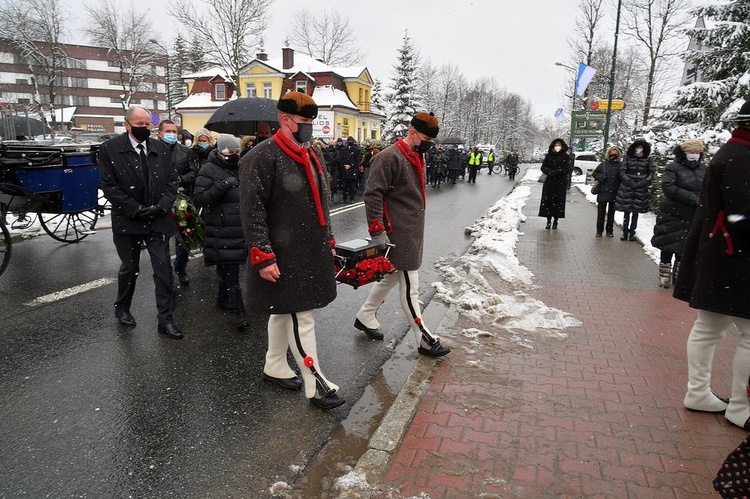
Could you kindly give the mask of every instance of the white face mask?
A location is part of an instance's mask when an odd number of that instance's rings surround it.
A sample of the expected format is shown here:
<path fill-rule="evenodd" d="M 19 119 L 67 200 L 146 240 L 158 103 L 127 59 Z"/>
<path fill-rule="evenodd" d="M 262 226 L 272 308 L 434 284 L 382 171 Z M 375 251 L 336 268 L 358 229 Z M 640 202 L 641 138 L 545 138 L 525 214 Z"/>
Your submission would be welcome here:
<path fill-rule="evenodd" d="M 700 153 L 686 153 L 686 157 L 688 161 L 694 162 L 699 160 L 700 158 Z"/>
<path fill-rule="evenodd" d="M 643 156 L 643 148 L 639 147 L 635 149 L 635 156 L 639 157 Z"/>
<path fill-rule="evenodd" d="M 562 149 L 563 148 L 559 145 L 556 145 L 554 148 L 555 152 L 560 152 Z"/>

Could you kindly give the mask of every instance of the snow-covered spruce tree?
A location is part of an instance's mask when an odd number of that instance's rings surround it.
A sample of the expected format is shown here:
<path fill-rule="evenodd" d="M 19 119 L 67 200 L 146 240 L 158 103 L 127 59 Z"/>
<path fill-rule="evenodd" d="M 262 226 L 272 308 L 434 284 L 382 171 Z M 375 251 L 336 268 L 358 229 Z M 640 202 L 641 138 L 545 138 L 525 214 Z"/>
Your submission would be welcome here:
<path fill-rule="evenodd" d="M 694 28 L 687 31 L 700 45 L 700 50 L 690 50 L 686 55 L 686 59 L 693 63 L 702 77 L 702 81 L 689 84 L 678 89 L 676 97 L 664 117 L 678 125 L 697 124 L 702 128 L 724 128 L 722 116 L 736 101 L 750 98 L 750 0 L 735 0 L 728 3 L 715 1 L 708 5 L 696 9 L 694 13 L 698 18 L 704 17 L 706 28 Z"/>
<path fill-rule="evenodd" d="M 419 109 L 419 97 L 416 93 L 416 74 L 417 68 L 415 62 L 414 51 L 408 33 L 405 33 L 402 46 L 398 50 L 399 55 L 398 60 L 394 68 L 394 73 L 390 87 L 390 91 L 387 98 L 386 117 L 383 134 L 385 140 L 392 140 L 399 137 L 405 136 L 413 116 Z"/>

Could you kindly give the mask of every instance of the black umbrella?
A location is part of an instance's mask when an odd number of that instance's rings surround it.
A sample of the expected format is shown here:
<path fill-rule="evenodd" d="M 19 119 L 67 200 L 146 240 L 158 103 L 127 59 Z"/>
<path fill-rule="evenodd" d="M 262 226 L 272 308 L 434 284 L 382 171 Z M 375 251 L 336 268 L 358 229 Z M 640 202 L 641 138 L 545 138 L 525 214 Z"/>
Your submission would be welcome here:
<path fill-rule="evenodd" d="M 18 137 L 32 137 L 45 134 L 50 134 L 53 130 L 48 126 L 44 125 L 40 120 L 25 116 L 19 115 L 2 114 L 0 117 L 0 136 L 6 140 L 14 140 Z M 12 127 L 10 133 L 6 133 L 6 127 Z"/>
<path fill-rule="evenodd" d="M 277 100 L 257 97 L 246 97 L 229 101 L 215 111 L 206 123 L 205 127 L 212 131 L 230 134 L 237 136 L 256 134 L 258 123 L 267 122 L 273 130 L 278 127 Z"/>
<path fill-rule="evenodd" d="M 458 137 L 452 136 L 442 139 L 437 139 L 436 142 L 440 144 L 447 145 L 458 145 L 465 144 L 464 140 Z"/>

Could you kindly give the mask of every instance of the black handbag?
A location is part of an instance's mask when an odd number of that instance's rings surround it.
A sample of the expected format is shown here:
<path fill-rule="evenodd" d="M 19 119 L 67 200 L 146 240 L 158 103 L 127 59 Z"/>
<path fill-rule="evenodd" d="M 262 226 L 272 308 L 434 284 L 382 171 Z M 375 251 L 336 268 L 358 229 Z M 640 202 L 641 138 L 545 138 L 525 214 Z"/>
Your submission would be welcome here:
<path fill-rule="evenodd" d="M 746 437 L 727 457 L 722 466 L 717 473 L 713 481 L 713 488 L 723 497 L 746 497 L 750 492 L 750 471 L 748 467 L 750 456 L 750 444 Z"/>
<path fill-rule="evenodd" d="M 602 182 L 600 181 L 596 181 L 591 190 L 591 193 L 594 194 L 598 194 L 601 192 L 602 186 Z"/>

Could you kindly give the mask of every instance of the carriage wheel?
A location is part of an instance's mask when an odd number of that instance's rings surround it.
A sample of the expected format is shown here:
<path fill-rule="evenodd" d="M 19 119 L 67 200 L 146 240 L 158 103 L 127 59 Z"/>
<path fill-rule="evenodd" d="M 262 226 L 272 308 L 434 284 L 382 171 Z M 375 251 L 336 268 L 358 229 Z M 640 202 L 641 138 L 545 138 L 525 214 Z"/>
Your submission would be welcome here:
<path fill-rule="evenodd" d="M 104 216 L 106 211 L 111 211 L 111 205 L 107 199 L 104 195 L 103 191 L 99 188 L 98 193 L 97 207 L 95 209 L 99 217 Z"/>
<path fill-rule="evenodd" d="M 0 275 L 4 272 L 7 267 L 11 257 L 12 249 L 12 244 L 10 234 L 5 224 L 0 221 Z"/>
<path fill-rule="evenodd" d="M 97 211 L 83 211 L 83 212 L 63 214 L 51 214 L 39 213 L 39 220 L 45 232 L 53 238 L 62 242 L 71 243 L 79 241 L 91 234 L 95 232 L 95 226 L 98 216 Z"/>

